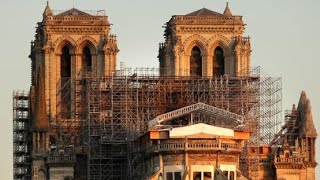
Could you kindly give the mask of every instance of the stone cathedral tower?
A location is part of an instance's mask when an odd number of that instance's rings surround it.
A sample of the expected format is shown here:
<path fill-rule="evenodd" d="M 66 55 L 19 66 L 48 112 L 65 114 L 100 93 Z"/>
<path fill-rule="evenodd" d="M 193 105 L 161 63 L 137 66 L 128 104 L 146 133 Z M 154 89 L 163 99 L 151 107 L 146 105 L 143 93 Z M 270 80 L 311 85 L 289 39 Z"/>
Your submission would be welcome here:
<path fill-rule="evenodd" d="M 31 42 L 31 85 L 30 92 L 14 93 L 13 102 L 13 127 L 14 179 L 51 180 L 147 179 L 152 180 L 189 179 L 226 179 L 230 180 L 265 179 L 315 179 L 316 155 L 316 139 L 318 135 L 313 120 L 310 102 L 303 91 L 297 107 L 293 107 L 280 131 L 281 101 L 281 78 L 265 77 L 250 72 L 250 38 L 244 36 L 245 25 L 241 16 L 233 15 L 227 3 L 223 14 L 204 8 L 185 15 L 174 15 L 166 24 L 164 35 L 166 41 L 159 46 L 160 76 L 157 71 L 138 68 L 132 72 L 126 68 L 116 69 L 116 58 L 118 51 L 116 36 L 110 34 L 110 24 L 104 11 L 81 11 L 75 8 L 65 11 L 52 11 L 48 3 L 43 14 L 43 20 L 37 24 L 35 40 Z"/>
<path fill-rule="evenodd" d="M 165 42 L 160 44 L 159 55 L 161 74 L 167 76 L 219 76 L 223 75 L 236 76 L 240 76 L 247 75 L 250 67 L 250 42 L 249 38 L 243 36 L 245 25 L 242 19 L 242 16 L 237 16 L 233 15 L 227 3 L 227 5 L 223 14 L 218 13 L 205 8 L 199 10 L 185 15 L 175 15 L 167 22 L 164 37 L 165 35 Z"/>
<path fill-rule="evenodd" d="M 30 94 L 30 103 L 32 147 L 32 179 L 38 180 L 51 179 L 73 179 L 75 172 L 78 177 L 87 176 L 80 169 L 85 167 L 86 155 L 81 155 L 83 164 L 74 165 L 75 161 L 78 161 L 79 155 L 73 147 L 66 147 L 63 142 L 64 140 L 56 135 L 62 132 L 56 132 L 59 125 L 60 130 L 69 133 L 74 130 L 67 129 L 67 122 L 75 122 L 76 116 L 70 113 L 72 106 L 70 102 L 76 101 L 76 88 L 75 79 L 82 73 L 90 74 L 91 77 L 99 77 L 111 75 L 111 72 L 116 69 L 116 56 L 118 51 L 116 36 L 110 34 L 110 24 L 108 21 L 108 17 L 104 15 L 104 11 L 90 12 L 84 12 L 73 8 L 66 11 L 56 12 L 51 10 L 48 3 L 43 14 L 43 21 L 39 22 L 36 31 L 35 39 L 31 44 L 31 66 L 32 82 Z M 70 136 L 71 141 L 76 142 L 77 137 Z M 56 119 L 63 123 L 57 124 Z"/>
<path fill-rule="evenodd" d="M 116 36 L 110 34 L 110 24 L 108 21 L 108 17 L 104 15 L 104 11 L 98 11 L 92 14 L 81 11 L 74 8 L 63 12 L 55 12 L 51 10 L 47 3 L 43 16 L 42 22 L 39 22 L 36 30 L 35 41 L 32 42 L 30 58 L 32 63 L 32 87 L 37 81 L 37 74 L 40 66 L 43 68 L 44 74 L 45 96 L 47 108 L 50 118 L 55 118 L 57 110 L 56 108 L 58 100 L 55 98 L 57 93 L 57 84 L 61 78 L 60 85 L 69 79 L 77 76 L 81 71 L 86 70 L 92 71 L 93 75 L 98 77 L 106 75 L 110 75 L 112 71 L 116 69 L 116 57 L 118 50 L 117 45 Z M 61 105 L 67 107 L 69 105 Z"/>

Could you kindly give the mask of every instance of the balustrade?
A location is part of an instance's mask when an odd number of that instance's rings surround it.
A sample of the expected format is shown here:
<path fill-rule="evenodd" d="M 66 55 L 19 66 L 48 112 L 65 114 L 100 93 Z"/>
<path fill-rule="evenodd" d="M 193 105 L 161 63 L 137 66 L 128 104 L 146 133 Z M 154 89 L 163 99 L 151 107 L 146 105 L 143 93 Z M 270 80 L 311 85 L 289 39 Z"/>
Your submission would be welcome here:
<path fill-rule="evenodd" d="M 277 158 L 275 159 L 275 163 L 303 163 L 304 159 L 305 158 L 294 157 L 291 157 L 287 158 Z"/>
<path fill-rule="evenodd" d="M 52 163 L 65 162 L 75 162 L 75 157 L 73 156 L 49 156 L 47 160 L 48 163 Z"/>
<path fill-rule="evenodd" d="M 223 151 L 241 151 L 241 148 L 239 144 L 227 143 L 219 143 L 218 141 L 198 140 L 193 140 L 187 141 L 183 140 L 179 141 L 172 141 L 168 140 L 170 141 L 164 141 L 162 142 L 158 145 L 153 145 L 145 149 L 149 152 L 153 152 L 158 151 L 158 152 L 169 151 L 178 151 L 183 150 L 190 151 L 194 150 L 196 151 L 200 150 L 206 151 L 204 150 Z"/>

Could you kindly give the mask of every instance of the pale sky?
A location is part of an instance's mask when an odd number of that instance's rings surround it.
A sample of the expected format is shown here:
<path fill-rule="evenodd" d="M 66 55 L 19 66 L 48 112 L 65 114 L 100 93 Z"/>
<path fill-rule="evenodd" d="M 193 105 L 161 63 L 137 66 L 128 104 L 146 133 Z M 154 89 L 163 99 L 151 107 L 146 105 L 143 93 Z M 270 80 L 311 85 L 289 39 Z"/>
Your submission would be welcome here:
<path fill-rule="evenodd" d="M 319 56 L 320 48 L 320 0 L 268 0 L 264 1 L 254 0 L 230 0 L 229 4 L 233 15 L 242 15 L 246 24 L 246 34 L 251 37 L 252 56 L 251 57 L 253 66 L 261 66 L 269 75 L 282 77 L 283 91 L 283 109 L 291 109 L 292 104 L 298 103 L 300 92 L 305 90 L 313 108 L 313 118 L 320 135 L 320 79 L 320 60 Z M 83 10 L 105 10 L 112 25 L 112 33 L 117 34 L 119 51 L 118 62 L 123 61 L 127 67 L 158 67 L 157 57 L 158 49 L 158 43 L 163 41 L 163 26 L 174 14 L 186 14 L 204 7 L 219 12 L 223 12 L 226 1 L 221 0 L 123 0 L 50 0 L 51 9 L 66 10 L 73 7 Z M 28 90 L 30 85 L 30 61 L 28 57 L 30 50 L 30 41 L 34 39 L 36 23 L 42 20 L 42 14 L 46 4 L 46 0 L 27 0 L 23 1 L 13 0 L 0 0 L 0 19 L 1 23 L 0 34 L 0 50 L 1 60 L 3 64 L 0 68 L 1 87 L 0 100 L 0 112 L 1 116 L 0 125 L 0 142 L 3 146 L 0 150 L 0 179 L 6 180 L 12 179 L 12 91 L 19 89 Z M 318 163 L 320 163 L 320 144 L 318 139 L 317 143 L 318 149 L 317 153 Z M 320 170 L 318 165 L 317 174 L 320 178 Z"/>

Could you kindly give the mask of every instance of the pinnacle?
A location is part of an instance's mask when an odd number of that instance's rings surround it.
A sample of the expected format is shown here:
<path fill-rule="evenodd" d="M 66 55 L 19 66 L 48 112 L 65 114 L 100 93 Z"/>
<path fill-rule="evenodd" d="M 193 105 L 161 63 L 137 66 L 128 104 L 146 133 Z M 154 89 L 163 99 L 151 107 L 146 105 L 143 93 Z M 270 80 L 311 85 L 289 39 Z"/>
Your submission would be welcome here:
<path fill-rule="evenodd" d="M 228 4 L 228 1 L 226 4 L 226 7 L 223 14 L 226 16 L 232 16 L 232 14 Z"/>

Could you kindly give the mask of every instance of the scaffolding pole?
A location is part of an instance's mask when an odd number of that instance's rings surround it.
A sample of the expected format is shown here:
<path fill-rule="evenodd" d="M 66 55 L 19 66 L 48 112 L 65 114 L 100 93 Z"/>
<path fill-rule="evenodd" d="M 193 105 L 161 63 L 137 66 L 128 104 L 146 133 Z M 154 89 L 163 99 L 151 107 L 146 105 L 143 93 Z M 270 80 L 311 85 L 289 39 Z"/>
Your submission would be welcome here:
<path fill-rule="evenodd" d="M 95 76 L 89 71 L 83 71 L 75 78 L 66 82 L 70 82 L 69 86 L 59 85 L 58 102 L 58 114 L 65 114 L 69 119 L 64 122 L 62 116 L 58 116 L 59 128 L 63 127 L 73 132 L 72 136 L 85 137 L 83 145 L 88 144 L 88 179 L 122 179 L 139 178 L 139 168 L 134 166 L 141 158 L 136 155 L 133 141 L 148 130 L 148 121 L 162 114 L 198 103 L 202 103 L 240 115 L 244 118 L 241 126 L 209 117 L 201 117 L 197 115 L 196 121 L 227 128 L 236 128 L 249 131 L 253 134 L 248 145 L 268 144 L 280 127 L 281 119 L 281 79 L 267 76 L 259 68 L 253 69 L 249 76 L 233 77 L 226 76 L 216 77 L 191 77 L 181 76 L 170 77 L 159 76 L 159 69 L 153 68 L 138 68 L 133 70 L 122 66 L 121 70 L 114 71 L 110 76 L 99 77 Z M 251 168 L 242 168 L 243 172 L 252 170 L 252 164 L 259 161 L 255 159 L 245 163 Z M 183 124 L 187 118 L 179 120 L 176 124 Z M 69 99 L 67 94 L 72 94 Z"/>

